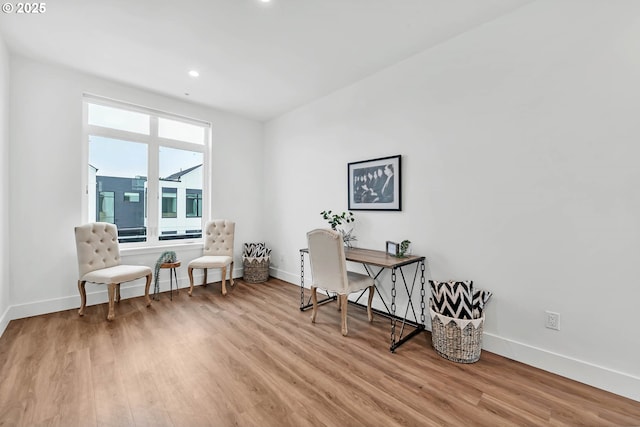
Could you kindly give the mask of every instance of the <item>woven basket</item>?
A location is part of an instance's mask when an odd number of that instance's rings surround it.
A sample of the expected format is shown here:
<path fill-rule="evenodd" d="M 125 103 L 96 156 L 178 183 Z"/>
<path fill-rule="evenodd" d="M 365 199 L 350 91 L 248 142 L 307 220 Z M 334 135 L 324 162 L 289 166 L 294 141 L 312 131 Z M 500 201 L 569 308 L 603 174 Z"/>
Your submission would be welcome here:
<path fill-rule="evenodd" d="M 243 259 L 243 280 L 249 283 L 259 283 L 267 281 L 269 277 L 269 268 L 270 258 L 268 257 L 258 259 Z"/>
<path fill-rule="evenodd" d="M 432 343 L 435 350 L 442 357 L 449 360 L 460 363 L 473 363 L 479 360 L 481 351 L 483 330 L 484 317 L 477 319 L 459 319 L 453 318 L 439 314 L 430 309 L 432 330 Z"/>

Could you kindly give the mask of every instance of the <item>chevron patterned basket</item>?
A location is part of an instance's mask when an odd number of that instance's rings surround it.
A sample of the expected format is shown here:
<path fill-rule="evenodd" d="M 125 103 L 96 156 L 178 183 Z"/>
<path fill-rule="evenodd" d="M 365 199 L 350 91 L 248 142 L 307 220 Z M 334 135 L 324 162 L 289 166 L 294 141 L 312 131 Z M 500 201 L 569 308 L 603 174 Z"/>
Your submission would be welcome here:
<path fill-rule="evenodd" d="M 460 363 L 473 363 L 479 361 L 482 346 L 482 342 L 484 315 L 480 318 L 476 319 L 458 319 L 442 315 L 430 309 L 432 330 L 432 344 L 436 352 L 445 359 Z"/>
<path fill-rule="evenodd" d="M 267 281 L 269 277 L 269 271 L 270 257 L 261 257 L 263 258 L 243 259 L 243 280 L 249 283 L 259 283 Z"/>

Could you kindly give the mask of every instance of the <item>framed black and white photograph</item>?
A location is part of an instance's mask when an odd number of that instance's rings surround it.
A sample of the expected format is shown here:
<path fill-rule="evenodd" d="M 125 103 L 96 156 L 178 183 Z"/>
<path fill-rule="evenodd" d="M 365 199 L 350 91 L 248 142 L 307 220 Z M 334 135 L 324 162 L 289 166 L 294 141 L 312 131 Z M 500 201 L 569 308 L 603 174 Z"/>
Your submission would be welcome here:
<path fill-rule="evenodd" d="M 374 210 L 401 211 L 401 155 L 348 163 L 348 210 Z"/>

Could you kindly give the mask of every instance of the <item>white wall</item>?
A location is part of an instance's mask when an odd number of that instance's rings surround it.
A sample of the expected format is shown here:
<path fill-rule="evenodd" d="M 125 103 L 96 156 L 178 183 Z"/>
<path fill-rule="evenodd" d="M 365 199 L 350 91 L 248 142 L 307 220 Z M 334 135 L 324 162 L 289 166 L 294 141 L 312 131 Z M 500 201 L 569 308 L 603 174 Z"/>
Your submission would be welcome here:
<path fill-rule="evenodd" d="M 356 232 L 360 246 L 383 249 L 385 240 L 412 240 L 414 253 L 427 256 L 429 279 L 473 279 L 478 286 L 495 292 L 487 308 L 484 347 L 488 350 L 640 401 L 640 344 L 635 329 L 640 289 L 636 275 L 640 249 L 640 167 L 640 122 L 638 116 L 640 58 L 636 47 L 640 36 L 640 1 L 538 1 L 268 123 L 265 129 L 265 162 L 268 238 L 274 248 L 274 275 L 297 283 L 299 274 L 298 249 L 306 246 L 305 233 L 313 227 L 327 226 L 318 213 L 326 209 L 347 210 L 346 163 L 402 153 L 403 212 L 356 212 Z M 544 328 L 545 309 L 561 314 L 560 332 Z"/>
<path fill-rule="evenodd" d="M 263 240 L 262 216 L 255 207 L 262 206 L 262 193 L 258 187 L 263 175 L 262 156 L 263 124 L 233 115 L 129 87 L 56 66 L 44 64 L 14 55 L 11 62 L 11 141 L 10 162 L 11 278 L 11 319 L 76 307 L 80 304 L 77 288 L 77 268 L 73 227 L 86 221 L 81 217 L 82 197 L 82 93 L 86 92 L 211 122 L 212 132 L 213 217 L 236 220 L 235 275 L 240 275 L 242 242 Z M 139 251 L 125 252 L 122 259 L 126 263 L 153 265 L 162 249 L 149 253 Z M 201 255 L 201 247 L 181 248 L 173 248 L 186 265 L 179 271 L 181 287 L 187 286 L 186 261 Z M 105 288 L 94 285 L 88 289 L 88 304 L 107 301 Z M 141 294 L 143 282 L 139 281 L 123 287 L 123 297 Z M 162 277 L 164 289 L 168 289 L 168 273 Z M 214 273 L 210 280 L 217 280 Z"/>
<path fill-rule="evenodd" d="M 10 305 L 9 292 L 10 283 L 9 280 L 9 260 L 10 254 L 9 247 L 9 181 L 10 179 L 9 168 L 9 69 L 10 59 L 8 51 L 2 38 L 0 36 L 0 333 L 5 329 L 9 321 L 8 310 Z"/>

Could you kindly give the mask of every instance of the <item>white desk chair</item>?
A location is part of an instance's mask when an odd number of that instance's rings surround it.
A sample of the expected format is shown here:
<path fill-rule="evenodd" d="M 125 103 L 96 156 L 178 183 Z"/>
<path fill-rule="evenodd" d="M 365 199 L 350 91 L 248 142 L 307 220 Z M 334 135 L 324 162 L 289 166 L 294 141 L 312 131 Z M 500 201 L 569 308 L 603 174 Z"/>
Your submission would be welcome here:
<path fill-rule="evenodd" d="M 367 311 L 369 322 L 373 320 L 371 305 L 374 292 L 374 279 L 364 274 L 347 271 L 343 240 L 339 232 L 327 229 L 316 229 L 307 233 L 308 245 L 312 277 L 312 283 L 311 290 L 313 307 L 311 321 L 315 323 L 317 312 L 317 287 L 338 294 L 341 313 L 341 323 L 342 335 L 346 336 L 348 332 L 347 327 L 347 310 L 348 302 L 347 297 L 351 293 L 369 289 Z"/>

